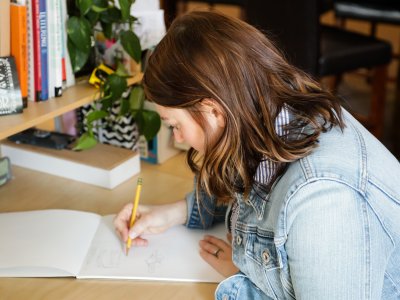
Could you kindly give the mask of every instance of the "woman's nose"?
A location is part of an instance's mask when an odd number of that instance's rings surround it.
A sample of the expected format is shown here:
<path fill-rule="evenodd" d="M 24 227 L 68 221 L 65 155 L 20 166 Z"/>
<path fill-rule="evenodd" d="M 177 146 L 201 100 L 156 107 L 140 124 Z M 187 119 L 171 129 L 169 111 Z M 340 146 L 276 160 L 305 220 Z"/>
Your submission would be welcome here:
<path fill-rule="evenodd" d="M 184 138 L 183 138 L 182 134 L 178 133 L 179 132 L 174 131 L 173 135 L 174 134 L 175 141 L 178 143 L 182 143 L 184 142 Z"/>

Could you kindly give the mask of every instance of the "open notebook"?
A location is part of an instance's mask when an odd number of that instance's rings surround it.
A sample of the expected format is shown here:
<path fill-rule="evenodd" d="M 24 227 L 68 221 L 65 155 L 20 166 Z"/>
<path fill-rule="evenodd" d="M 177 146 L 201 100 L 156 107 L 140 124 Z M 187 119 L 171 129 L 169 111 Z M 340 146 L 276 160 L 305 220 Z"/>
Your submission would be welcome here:
<path fill-rule="evenodd" d="M 0 277 L 60 277 L 73 276 L 77 278 L 128 279 L 206 282 L 220 282 L 223 278 L 200 257 L 198 242 L 205 233 L 225 238 L 225 228 L 222 224 L 208 231 L 186 229 L 184 226 L 176 226 L 161 234 L 148 235 L 149 245 L 145 247 L 132 247 L 127 257 L 124 252 L 124 246 L 116 235 L 112 223 L 114 215 L 102 216 L 87 212 L 68 210 L 39 210 L 23 212 L 0 213 Z"/>

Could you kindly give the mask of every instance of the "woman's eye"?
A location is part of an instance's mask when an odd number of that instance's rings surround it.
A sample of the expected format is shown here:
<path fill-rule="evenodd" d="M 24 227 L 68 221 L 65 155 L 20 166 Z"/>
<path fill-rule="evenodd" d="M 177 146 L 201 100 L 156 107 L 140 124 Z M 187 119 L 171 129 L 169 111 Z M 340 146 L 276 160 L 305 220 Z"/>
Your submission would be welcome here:
<path fill-rule="evenodd" d="M 171 125 L 167 126 L 170 128 L 168 129 L 175 130 L 179 130 L 180 126 L 178 124 L 176 125 Z"/>

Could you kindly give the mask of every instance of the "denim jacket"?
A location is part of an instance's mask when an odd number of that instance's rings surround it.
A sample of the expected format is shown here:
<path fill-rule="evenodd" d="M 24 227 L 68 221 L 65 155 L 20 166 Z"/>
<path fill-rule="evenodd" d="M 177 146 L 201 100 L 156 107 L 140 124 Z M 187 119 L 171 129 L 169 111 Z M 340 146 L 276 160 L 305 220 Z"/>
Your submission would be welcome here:
<path fill-rule="evenodd" d="M 235 195 L 239 205 L 239 215 L 232 233 L 233 261 L 241 272 L 220 282 L 215 294 L 217 299 L 400 299 L 400 164 L 379 141 L 368 132 L 348 113 L 344 112 L 346 127 L 343 132 L 338 127 L 320 135 L 318 147 L 306 157 L 290 163 L 283 175 L 275 181 L 268 194 L 254 187 L 246 200 L 239 194 Z M 226 207 L 217 207 L 213 198 L 202 195 L 203 202 L 199 209 L 193 192 L 186 196 L 188 207 L 188 220 L 186 225 L 191 228 L 208 227 L 224 219 Z"/>

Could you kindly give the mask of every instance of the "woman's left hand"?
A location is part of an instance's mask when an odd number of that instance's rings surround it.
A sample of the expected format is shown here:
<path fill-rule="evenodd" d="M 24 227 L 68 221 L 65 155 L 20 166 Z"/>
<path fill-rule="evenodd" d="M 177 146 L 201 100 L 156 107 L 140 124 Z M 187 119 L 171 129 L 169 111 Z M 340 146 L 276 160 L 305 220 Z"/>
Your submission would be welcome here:
<path fill-rule="evenodd" d="M 230 244 L 223 240 L 209 235 L 205 235 L 203 240 L 200 240 L 199 244 L 200 246 L 200 253 L 201 257 L 217 271 L 223 276 L 228 277 L 235 274 L 240 270 L 232 263 L 232 249 Z"/>

